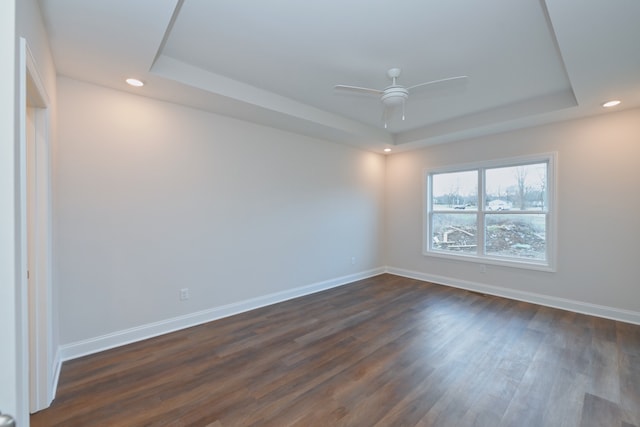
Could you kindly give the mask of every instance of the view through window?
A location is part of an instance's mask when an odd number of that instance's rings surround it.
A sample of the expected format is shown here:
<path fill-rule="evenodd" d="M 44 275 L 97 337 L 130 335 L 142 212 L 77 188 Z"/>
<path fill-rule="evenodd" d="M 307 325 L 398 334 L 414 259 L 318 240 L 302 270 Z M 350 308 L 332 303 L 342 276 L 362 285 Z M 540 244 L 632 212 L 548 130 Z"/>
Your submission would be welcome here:
<path fill-rule="evenodd" d="M 428 173 L 427 233 L 425 245 L 427 254 L 468 257 L 516 263 L 550 266 L 550 257 L 553 241 L 550 235 L 552 210 L 550 205 L 552 184 L 552 159 L 550 155 L 540 159 L 524 161 L 507 161 L 479 167 L 446 170 Z"/>

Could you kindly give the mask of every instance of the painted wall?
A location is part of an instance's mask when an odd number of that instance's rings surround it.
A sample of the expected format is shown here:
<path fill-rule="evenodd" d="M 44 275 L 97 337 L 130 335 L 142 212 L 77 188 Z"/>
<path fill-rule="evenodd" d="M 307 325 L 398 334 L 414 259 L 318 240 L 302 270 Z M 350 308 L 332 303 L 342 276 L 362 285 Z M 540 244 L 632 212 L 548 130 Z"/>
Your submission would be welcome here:
<path fill-rule="evenodd" d="M 385 160 L 383 156 L 101 87 L 61 77 L 58 81 L 59 141 L 55 166 L 55 214 L 57 281 L 59 296 L 61 344 L 68 344 L 194 312 L 246 300 L 384 266 L 381 250 Z M 190 288 L 189 301 L 179 301 L 179 289 Z"/>
<path fill-rule="evenodd" d="M 389 156 L 387 163 L 387 238 L 386 251 L 387 265 L 413 274 L 437 277 L 452 284 L 489 285 L 511 291 L 544 295 L 555 299 L 559 298 L 634 312 L 640 321 L 640 263 L 638 259 L 640 248 L 640 190 L 640 108 L 596 117 L 544 126 L 431 147 L 417 151 Z M 558 152 L 558 247 L 557 272 L 551 273 L 488 265 L 486 274 L 480 273 L 480 264 L 446 260 L 422 255 L 424 170 L 428 168 L 548 152 Z"/>

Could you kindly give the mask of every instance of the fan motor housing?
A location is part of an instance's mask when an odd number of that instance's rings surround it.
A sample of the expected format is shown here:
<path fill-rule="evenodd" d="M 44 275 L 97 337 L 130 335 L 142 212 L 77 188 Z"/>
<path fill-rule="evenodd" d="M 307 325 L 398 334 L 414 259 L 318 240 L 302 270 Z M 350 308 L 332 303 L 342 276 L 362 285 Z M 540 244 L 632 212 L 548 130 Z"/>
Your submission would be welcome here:
<path fill-rule="evenodd" d="M 409 93 L 407 89 L 401 86 L 390 86 L 392 87 L 387 87 L 381 97 L 382 103 L 387 106 L 391 106 L 403 104 L 408 98 Z"/>

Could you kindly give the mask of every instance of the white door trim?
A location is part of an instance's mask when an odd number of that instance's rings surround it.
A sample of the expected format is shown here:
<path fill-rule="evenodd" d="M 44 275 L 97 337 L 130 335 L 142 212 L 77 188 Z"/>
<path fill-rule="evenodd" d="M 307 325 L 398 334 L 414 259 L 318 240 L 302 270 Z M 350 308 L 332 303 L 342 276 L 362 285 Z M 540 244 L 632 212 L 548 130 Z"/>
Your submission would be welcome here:
<path fill-rule="evenodd" d="M 52 280 L 51 257 L 51 235 L 50 134 L 49 99 L 41 79 L 36 63 L 25 39 L 20 37 L 20 165 L 21 256 L 21 292 L 24 300 L 22 320 L 29 325 L 24 329 L 29 335 L 26 341 L 25 365 L 28 366 L 29 408 L 32 413 L 49 406 L 54 396 L 54 365 L 52 346 Z M 27 120 L 27 109 L 31 109 L 33 121 Z M 27 124 L 33 127 L 27 131 Z"/>
<path fill-rule="evenodd" d="M 17 131 L 16 126 L 17 116 L 16 103 L 17 97 L 16 4 L 16 0 L 0 1 L 0 326 L 0 341 L 3 345 L 3 350 L 0 355 L 0 411 L 13 415 L 19 423 L 29 417 L 20 398 L 26 385 L 21 375 L 22 369 L 20 362 L 22 337 L 21 324 L 18 320 L 21 306 L 18 293 L 19 275 L 18 259 L 19 227 L 17 215 L 18 204 L 17 149 Z"/>

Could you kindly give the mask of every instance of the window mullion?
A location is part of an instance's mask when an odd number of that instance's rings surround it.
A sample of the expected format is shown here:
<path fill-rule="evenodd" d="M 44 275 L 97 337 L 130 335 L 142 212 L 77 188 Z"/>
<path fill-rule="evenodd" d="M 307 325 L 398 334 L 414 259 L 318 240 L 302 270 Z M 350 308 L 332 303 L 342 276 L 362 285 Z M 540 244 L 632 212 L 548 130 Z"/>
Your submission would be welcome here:
<path fill-rule="evenodd" d="M 485 256 L 485 233 L 484 218 L 485 200 L 484 177 L 484 168 L 480 168 L 478 171 L 478 194 L 477 207 L 478 205 L 477 214 L 477 238 L 478 250 L 477 252 L 478 256 L 483 257 Z"/>

